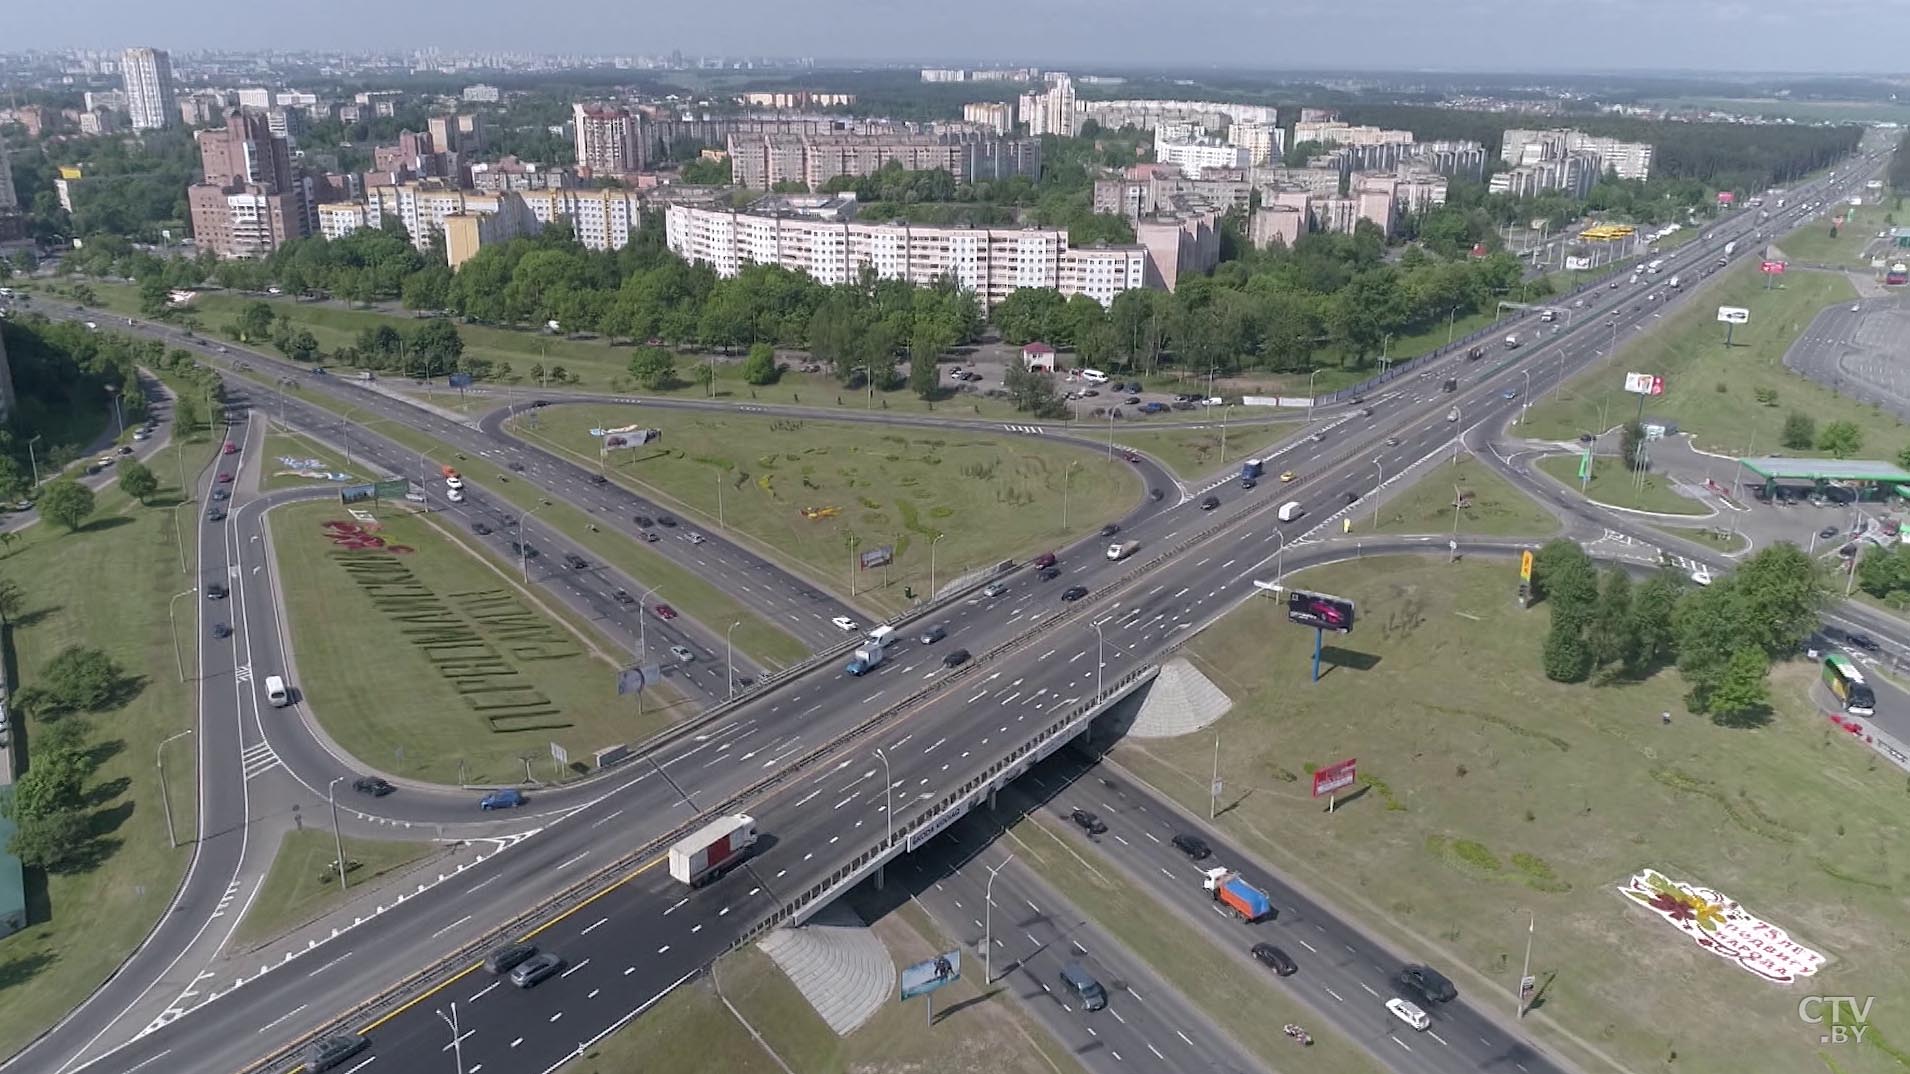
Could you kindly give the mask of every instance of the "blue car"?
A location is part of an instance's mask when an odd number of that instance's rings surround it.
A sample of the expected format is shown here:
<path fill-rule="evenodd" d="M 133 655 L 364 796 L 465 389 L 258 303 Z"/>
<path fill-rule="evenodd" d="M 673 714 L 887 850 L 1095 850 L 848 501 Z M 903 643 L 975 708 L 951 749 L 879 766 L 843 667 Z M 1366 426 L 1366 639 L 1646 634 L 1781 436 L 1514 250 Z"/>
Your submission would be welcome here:
<path fill-rule="evenodd" d="M 514 788 L 506 788 L 493 791 L 480 799 L 480 808 L 485 811 L 515 808 L 524 804 L 527 800 L 526 796 L 520 791 Z"/>

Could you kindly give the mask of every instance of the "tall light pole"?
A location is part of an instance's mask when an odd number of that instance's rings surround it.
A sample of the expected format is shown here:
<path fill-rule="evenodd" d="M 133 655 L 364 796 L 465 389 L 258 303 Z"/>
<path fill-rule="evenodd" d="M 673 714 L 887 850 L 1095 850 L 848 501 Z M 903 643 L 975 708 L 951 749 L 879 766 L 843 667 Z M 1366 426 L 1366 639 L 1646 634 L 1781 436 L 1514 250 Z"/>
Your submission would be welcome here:
<path fill-rule="evenodd" d="M 177 634 L 175 613 L 176 601 L 180 598 L 197 592 L 197 587 L 193 587 L 172 596 L 169 601 L 168 608 L 169 626 L 175 657 L 176 670 L 181 684 L 185 681 L 182 652 Z"/>
<path fill-rule="evenodd" d="M 1459 528 L 1462 496 L 1460 485 L 1454 484 L 1454 519 L 1452 537 L 1451 559 L 1456 560 L 1457 537 Z"/>
<path fill-rule="evenodd" d="M 725 636 L 726 642 L 726 659 L 728 683 L 728 694 L 730 698 L 734 698 L 735 688 L 733 645 L 733 631 L 741 625 L 740 621 L 735 621 L 727 628 Z"/>
<path fill-rule="evenodd" d="M 1096 669 L 1097 689 L 1097 702 L 1104 691 L 1104 637 L 1102 625 L 1097 622 L 1094 626 L 1097 636 L 1097 665 Z"/>
<path fill-rule="evenodd" d="M 170 845 L 174 850 L 178 847 L 165 772 L 163 756 L 164 748 L 169 742 L 193 733 L 192 729 L 188 728 L 163 739 L 156 748 L 156 765 L 158 772 L 158 779 Z"/>
<path fill-rule="evenodd" d="M 1283 568 L 1284 536 L 1284 531 L 1276 529 L 1275 533 L 1278 540 L 1276 548 L 1276 579 L 1282 579 L 1284 575 Z"/>
<path fill-rule="evenodd" d="M 1065 535 L 1068 527 L 1069 499 L 1072 472 L 1079 464 L 1078 460 L 1070 462 L 1064 473 L 1064 495 L 1063 510 L 1061 518 L 1061 528 Z"/>
<path fill-rule="evenodd" d="M 929 598 L 932 602 L 937 593 L 936 582 L 936 545 L 946 536 L 946 532 L 939 532 L 931 541 L 931 580 Z M 1064 486 L 1064 498 L 1065 496 L 1065 484 Z"/>
<path fill-rule="evenodd" d="M 340 834 L 335 795 L 335 785 L 347 777 L 339 776 L 333 778 L 328 785 L 328 800 L 335 844 L 336 864 L 341 892 L 347 889 L 346 875 L 346 865 L 342 850 L 342 838 Z"/>
<path fill-rule="evenodd" d="M 1211 822 L 1217 816 L 1217 803 L 1220 786 L 1219 766 L 1220 762 L 1220 734 L 1217 728 L 1216 733 L 1213 758 L 1212 777 L 1210 784 L 1210 809 L 1209 818 Z"/>
<path fill-rule="evenodd" d="M 1115 417 L 1118 409 L 1111 405 L 1107 408 L 1108 416 L 1108 433 L 1106 449 L 1106 460 L 1112 462 L 1112 441 Z"/>
<path fill-rule="evenodd" d="M 893 784 L 889 761 L 883 748 L 877 747 L 874 752 L 876 756 L 881 760 L 884 768 L 885 788 L 885 818 L 887 826 L 887 835 L 885 841 L 885 852 L 893 843 Z"/>
<path fill-rule="evenodd" d="M 33 483 L 36 489 L 40 481 L 37 469 L 37 457 L 33 447 L 44 437 L 38 434 L 29 439 L 29 454 Z M 182 477 L 182 488 L 184 483 Z"/>
<path fill-rule="evenodd" d="M 1223 413 L 1221 425 L 1220 454 L 1220 461 L 1224 467 L 1227 461 L 1226 443 L 1227 439 L 1227 424 L 1231 409 L 1231 404 L 1225 404 L 1223 408 Z"/>
<path fill-rule="evenodd" d="M 1315 369 L 1310 373 L 1309 378 L 1307 425 L 1309 428 L 1313 418 L 1317 403 L 1314 386 L 1319 370 Z"/>
<path fill-rule="evenodd" d="M 105 389 L 112 400 L 116 422 L 117 435 L 124 436 L 123 417 L 120 406 L 120 388 L 115 385 L 108 385 Z"/>
<path fill-rule="evenodd" d="M 1524 369 L 1523 372 L 1525 388 L 1521 400 L 1519 424 L 1525 425 L 1526 413 L 1529 406 L 1530 392 L 1530 369 Z"/>
<path fill-rule="evenodd" d="M 726 528 L 724 521 L 723 494 L 723 473 L 721 469 L 714 470 L 718 507 L 718 520 L 720 529 Z"/>
<path fill-rule="evenodd" d="M 451 1049 L 453 1051 L 456 1074 L 464 1074 L 461 1052 L 461 1041 L 462 1037 L 458 1027 L 457 1004 L 453 1000 L 450 1005 L 450 1013 L 448 1017 L 442 1009 L 436 1012 L 449 1028 L 452 1036 Z"/>
<path fill-rule="evenodd" d="M 849 573 L 851 585 L 851 593 L 852 599 L 856 594 L 856 585 L 857 575 L 856 571 L 855 548 L 858 538 L 851 532 L 847 537 L 849 560 Z"/>
<path fill-rule="evenodd" d="M 551 501 L 547 501 L 528 510 L 517 521 L 517 529 L 520 560 L 520 570 L 523 583 L 528 585 L 528 546 L 525 540 L 525 523 L 538 511 L 551 505 Z"/>
<path fill-rule="evenodd" d="M 645 601 L 658 590 L 660 586 L 654 586 L 642 591 L 638 599 L 637 606 L 639 617 L 639 647 L 638 654 L 639 664 L 647 655 L 647 649 L 645 609 Z"/>
<path fill-rule="evenodd" d="M 1526 978 L 1530 976 L 1530 959 L 1535 931 L 1535 912 L 1529 916 L 1528 927 L 1528 937 L 1521 976 L 1517 990 L 1516 1017 L 1522 1020 L 1523 1016 L 1527 1009 L 1526 1003 L 1525 984 Z"/>
<path fill-rule="evenodd" d="M 988 870 L 988 879 L 985 886 L 984 961 L 984 987 L 993 983 L 992 970 L 992 885 L 998 873 L 1014 860 L 1012 852 L 998 865 Z"/>
<path fill-rule="evenodd" d="M 1447 347 L 1452 344 L 1455 332 L 1455 321 L 1457 308 L 1456 306 L 1449 309 L 1448 326 L 1448 336 Z"/>
<path fill-rule="evenodd" d="M 1379 523 L 1379 515 L 1380 509 L 1379 498 L 1380 490 L 1384 483 L 1384 476 L 1383 457 L 1377 457 L 1373 460 L 1378 472 L 1378 478 L 1373 495 L 1374 502 L 1373 519 L 1373 524 L 1376 530 Z"/>

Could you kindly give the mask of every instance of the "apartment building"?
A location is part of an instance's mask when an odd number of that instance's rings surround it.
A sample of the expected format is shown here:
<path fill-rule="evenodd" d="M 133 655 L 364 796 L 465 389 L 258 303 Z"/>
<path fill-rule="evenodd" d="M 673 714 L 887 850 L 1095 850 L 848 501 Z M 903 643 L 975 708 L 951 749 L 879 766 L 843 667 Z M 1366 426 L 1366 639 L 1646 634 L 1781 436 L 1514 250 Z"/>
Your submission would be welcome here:
<path fill-rule="evenodd" d="M 1486 153 L 1482 143 L 1466 140 L 1441 140 L 1415 143 L 1409 159 L 1422 168 L 1450 178 L 1469 180 L 1475 182 L 1483 181 Z"/>
<path fill-rule="evenodd" d="M 502 94 L 499 88 L 493 85 L 485 84 L 474 84 L 463 88 L 461 95 L 462 100 L 469 103 L 480 103 L 495 104 L 501 102 Z"/>
<path fill-rule="evenodd" d="M 732 134 L 727 143 L 734 181 L 750 189 L 767 190 L 779 183 L 797 182 L 814 191 L 834 177 L 870 175 L 892 162 L 908 170 L 946 170 L 958 181 L 1000 180 L 1014 175 L 1039 176 L 1040 144 L 1031 138 L 1004 138 L 979 130 L 951 130 L 929 134 Z"/>
<path fill-rule="evenodd" d="M 1189 178 L 1199 179 L 1205 171 L 1216 169 L 1245 169 L 1252 165 L 1251 150 L 1225 142 L 1189 136 L 1192 124 L 1177 121 L 1155 128 L 1154 153 L 1157 162 L 1175 165 Z"/>
<path fill-rule="evenodd" d="M 329 238 L 337 238 L 363 227 L 380 228 L 388 218 L 401 222 L 417 248 L 428 249 L 435 233 L 445 234 L 448 264 L 455 269 L 486 245 L 533 233 L 562 218 L 569 223 L 581 245 L 594 250 L 620 250 L 640 224 L 642 202 L 638 192 L 620 189 L 505 189 L 488 192 L 461 189 L 438 180 L 371 187 L 363 205 L 319 207 L 320 231 Z"/>
<path fill-rule="evenodd" d="M 1226 142 L 1248 150 L 1250 165 L 1258 167 L 1277 163 L 1283 158 L 1285 149 L 1284 132 L 1281 128 L 1260 122 L 1234 122 L 1227 127 Z"/>
<path fill-rule="evenodd" d="M 523 161 L 512 155 L 507 155 L 494 162 L 472 164 L 469 169 L 473 188 L 483 193 L 494 193 L 510 190 L 534 190 L 559 189 L 574 185 L 574 178 L 567 170 Z"/>
<path fill-rule="evenodd" d="M 968 80 L 968 73 L 965 69 L 935 68 L 921 68 L 920 73 L 920 81 L 924 83 L 960 83 Z"/>
<path fill-rule="evenodd" d="M 1554 190 L 1575 198 L 1584 198 L 1604 173 L 1601 158 L 1592 152 L 1571 151 L 1562 156 L 1545 158 L 1493 175 L 1489 183 L 1490 193 L 1527 197 Z"/>
<path fill-rule="evenodd" d="M 83 96 L 84 111 L 91 112 L 103 109 L 116 112 L 126 112 L 126 96 L 123 90 L 110 90 L 106 91 L 86 91 Z"/>
<path fill-rule="evenodd" d="M 577 165 L 580 173 L 595 175 L 620 175 L 642 170 L 646 156 L 639 117 L 624 108 L 606 105 L 589 105 L 580 103 L 573 106 L 574 145 Z"/>
<path fill-rule="evenodd" d="M 1021 287 L 1056 289 L 1065 295 L 1086 294 L 1107 305 L 1120 291 L 1145 286 L 1147 253 L 1142 246 L 1070 248 L 1065 231 L 1045 228 L 1007 229 L 925 226 L 818 218 L 792 211 L 773 213 L 672 205 L 666 210 L 666 240 L 669 248 L 687 260 L 710 265 L 721 276 L 734 276 L 747 264 L 774 264 L 807 273 L 823 284 L 850 283 L 868 269 L 880 277 L 924 285 L 949 277 L 991 307 Z"/>
<path fill-rule="evenodd" d="M 1622 179 L 1645 179 L 1649 177 L 1654 147 L 1644 143 L 1626 142 L 1613 138 L 1591 135 L 1572 129 L 1533 130 L 1525 129 L 1506 129 L 1502 139 L 1501 159 L 1515 167 L 1538 164 L 1543 161 L 1561 159 L 1573 153 L 1589 153 L 1598 159 L 1600 172 L 1610 168 Z"/>
<path fill-rule="evenodd" d="M 1250 123 L 1272 128 L 1278 127 L 1277 109 L 1273 107 L 1214 101 L 1121 99 L 1102 101 L 1079 101 L 1076 106 L 1076 127 L 1081 121 L 1092 119 L 1103 128 L 1114 129 L 1129 127 L 1148 130 L 1172 123 L 1191 123 L 1208 132 L 1222 132 L 1234 123 Z"/>
<path fill-rule="evenodd" d="M 482 116 L 476 113 L 462 113 L 453 115 L 440 115 L 429 117 L 426 127 L 437 151 L 455 153 L 468 157 L 483 150 L 485 146 L 485 139 Z"/>
<path fill-rule="evenodd" d="M 1001 135 L 1008 135 L 1016 125 L 1015 106 L 1013 102 L 972 102 L 964 105 L 963 112 L 963 121 L 985 127 Z"/>
<path fill-rule="evenodd" d="M 1027 124 L 1029 133 L 1034 136 L 1049 135 L 1074 136 L 1079 128 L 1075 93 L 1071 78 L 1062 72 L 1048 75 L 1048 84 L 1045 89 L 1022 95 L 1019 99 L 1017 113 L 1021 122 Z"/>
<path fill-rule="evenodd" d="M 126 108 L 133 130 L 161 129 L 172 126 L 177 119 L 173 73 L 169 53 L 164 50 L 145 47 L 126 48 L 121 57 L 121 72 Z"/>
<path fill-rule="evenodd" d="M 1220 246 L 1219 237 L 1221 212 L 1213 210 L 1164 213 L 1143 219 L 1135 225 L 1137 243 L 1146 251 L 1144 285 L 1157 289 L 1174 290 L 1182 273 L 1210 273 L 1219 263 Z"/>
<path fill-rule="evenodd" d="M 827 92 L 798 90 L 794 91 L 761 91 L 744 93 L 735 99 L 746 107 L 776 110 L 795 110 L 809 108 L 851 107 L 856 103 L 856 95 L 851 93 Z"/>
<path fill-rule="evenodd" d="M 1271 204 L 1255 210 L 1249 218 L 1249 240 L 1255 248 L 1264 249 L 1278 241 L 1290 249 L 1308 229 L 1308 209 L 1282 204 Z"/>
<path fill-rule="evenodd" d="M 271 252 L 288 240 L 313 234 L 317 227 L 316 202 L 312 183 L 293 168 L 287 139 L 272 133 L 265 115 L 239 110 L 228 111 L 224 128 L 198 131 L 195 137 L 201 153 L 202 181 L 187 188 L 193 233 L 200 248 L 227 258 L 257 256 Z"/>
<path fill-rule="evenodd" d="M 1294 130 L 1294 143 L 1309 142 L 1347 146 L 1380 145 L 1384 144 L 1411 145 L 1415 139 L 1412 131 L 1386 129 L 1370 126 L 1353 126 L 1334 119 L 1315 122 L 1297 121 Z"/>

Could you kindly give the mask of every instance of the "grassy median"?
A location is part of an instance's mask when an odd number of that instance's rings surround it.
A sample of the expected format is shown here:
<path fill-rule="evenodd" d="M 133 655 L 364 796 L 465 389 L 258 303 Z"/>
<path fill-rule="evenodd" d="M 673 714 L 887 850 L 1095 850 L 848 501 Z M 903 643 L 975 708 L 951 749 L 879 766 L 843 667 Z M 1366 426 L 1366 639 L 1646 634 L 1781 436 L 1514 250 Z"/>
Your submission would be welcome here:
<path fill-rule="evenodd" d="M 1068 542 L 1127 512 L 1142 494 L 1127 462 L 1037 437 L 948 429 L 919 429 L 743 415 L 704 414 L 615 405 L 566 405 L 546 407 L 513 422 L 513 433 L 585 465 L 596 465 L 598 440 L 589 430 L 640 425 L 662 431 L 661 441 L 607 453 L 608 474 L 698 516 L 697 526 L 715 531 L 718 519 L 772 554 L 792 561 L 862 603 L 893 612 L 929 595 L 932 544 L 937 583 L 1005 558 L 1024 557 Z M 853 558 L 885 547 L 894 548 L 892 565 L 852 569 Z"/>
<path fill-rule="evenodd" d="M 1456 464 L 1444 458 L 1428 465 L 1414 482 L 1381 504 L 1376 532 L 1388 534 L 1451 534 L 1461 536 L 1546 536 L 1558 531 L 1558 519 L 1491 469 L 1469 455 L 1462 455 Z M 1371 528 L 1371 513 L 1355 512 L 1356 525 L 1363 521 Z"/>
<path fill-rule="evenodd" d="M 1619 459 L 1608 456 L 1595 456 L 1593 468 L 1588 480 L 1582 482 L 1578 475 L 1582 464 L 1582 455 L 1552 455 L 1539 459 L 1536 465 L 1539 470 L 1576 492 L 1581 490 L 1592 501 L 1633 510 L 1678 515 L 1704 515 L 1708 511 L 1704 505 L 1674 490 L 1664 473 L 1648 472 L 1641 475 L 1627 469 Z"/>
<path fill-rule="evenodd" d="M 1773 717 L 1757 730 L 1729 729 L 1684 714 L 1680 677 L 1665 671 L 1643 682 L 1568 686 L 1549 682 L 1539 669 L 1547 611 L 1517 608 L 1513 566 L 1372 557 L 1303 573 L 1296 582 L 1358 601 L 1358 627 L 1328 645 L 1325 677 L 1308 683 L 1309 632 L 1289 626 L 1276 603 L 1251 601 L 1194 640 L 1187 654 L 1237 702 L 1221 723 L 1222 829 L 1414 955 L 1448 967 L 1463 994 L 1494 1003 L 1519 973 L 1530 914 L 1537 919 L 1532 965 L 1544 1003 L 1525 1025 L 1589 1069 L 1707 1072 L 1833 1069 L 1848 1074 L 1901 1071 L 1910 1015 L 1877 1003 L 1864 1045 L 1822 1049 L 1796 1013 L 1800 994 L 1910 996 L 1910 969 L 1897 953 L 1910 870 L 1896 852 L 1906 837 L 1904 773 L 1825 721 L 1811 702 L 1814 666 L 1783 664 L 1773 673 Z M 1815 975 L 1786 988 L 1712 954 L 1617 889 L 1644 868 L 1718 891 L 1830 960 Z M 1204 734 L 1117 746 L 1116 757 L 1190 809 L 1206 810 L 1214 737 Z M 1356 756 L 1363 786 L 1329 815 L 1308 793 L 1313 766 Z"/>
<path fill-rule="evenodd" d="M 308 826 L 285 834 L 264 881 L 233 938 L 234 948 L 242 950 L 270 941 L 344 905 L 363 886 L 434 853 L 438 845 L 427 842 L 391 841 L 350 838 L 341 839 L 347 863 L 349 890 L 341 891 L 332 866 L 338 850 L 332 833 L 324 828 L 328 819 L 322 808 L 305 819 Z"/>

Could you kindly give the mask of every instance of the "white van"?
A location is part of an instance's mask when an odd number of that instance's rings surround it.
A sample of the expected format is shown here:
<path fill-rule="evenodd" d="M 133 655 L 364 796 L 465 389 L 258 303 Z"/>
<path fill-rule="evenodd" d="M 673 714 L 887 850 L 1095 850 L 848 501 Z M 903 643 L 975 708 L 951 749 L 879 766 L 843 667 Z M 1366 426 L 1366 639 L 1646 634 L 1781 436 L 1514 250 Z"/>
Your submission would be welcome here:
<path fill-rule="evenodd" d="M 894 627 L 890 625 L 882 625 L 868 632 L 868 640 L 875 645 L 885 648 L 898 639 L 898 635 Z"/>
<path fill-rule="evenodd" d="M 1291 522 L 1303 515 L 1304 511 L 1301 504 L 1297 501 L 1289 501 L 1279 508 L 1277 514 L 1279 521 L 1286 522 Z"/>
<path fill-rule="evenodd" d="M 1411 1002 L 1395 996 L 1387 1001 L 1386 1006 L 1389 1011 L 1416 1030 L 1424 1031 L 1430 1028 L 1430 1017 L 1420 1008 Z"/>
<path fill-rule="evenodd" d="M 265 686 L 268 702 L 274 707 L 286 707 L 292 702 L 285 682 L 280 676 L 270 675 L 265 678 Z"/>
<path fill-rule="evenodd" d="M 1084 368 L 1079 371 L 1081 378 L 1092 384 L 1103 384 L 1108 382 L 1109 376 L 1105 372 L 1091 368 Z"/>

